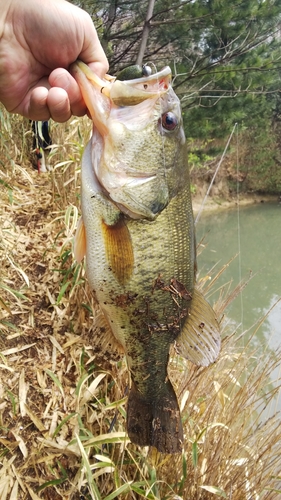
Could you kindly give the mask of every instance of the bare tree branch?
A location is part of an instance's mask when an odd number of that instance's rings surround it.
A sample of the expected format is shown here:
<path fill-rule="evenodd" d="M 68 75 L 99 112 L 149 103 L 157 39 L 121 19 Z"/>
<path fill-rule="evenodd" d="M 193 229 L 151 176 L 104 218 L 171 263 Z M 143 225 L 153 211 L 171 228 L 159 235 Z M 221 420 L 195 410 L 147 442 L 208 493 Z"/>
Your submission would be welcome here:
<path fill-rule="evenodd" d="M 138 55 L 136 62 L 137 65 L 141 65 L 142 63 L 146 47 L 149 34 L 150 26 L 150 21 L 152 17 L 154 8 L 155 0 L 149 0 L 148 8 L 146 18 L 143 29 L 142 37 Z"/>

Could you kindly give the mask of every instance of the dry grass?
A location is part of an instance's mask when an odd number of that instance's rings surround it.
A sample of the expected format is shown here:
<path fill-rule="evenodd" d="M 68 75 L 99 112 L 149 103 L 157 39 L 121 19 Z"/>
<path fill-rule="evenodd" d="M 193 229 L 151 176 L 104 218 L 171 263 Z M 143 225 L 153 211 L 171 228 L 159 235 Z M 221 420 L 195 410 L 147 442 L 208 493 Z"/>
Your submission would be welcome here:
<path fill-rule="evenodd" d="M 275 406 L 280 382 L 272 385 L 269 379 L 279 363 L 280 354 L 265 350 L 261 356 L 251 349 L 251 342 L 243 348 L 234 335 L 225 336 L 219 361 L 208 369 L 198 369 L 175 355 L 171 357 L 170 372 L 180 400 L 186 436 L 182 456 L 165 456 L 132 445 L 127 439 L 125 431 L 127 372 L 123 358 L 103 346 L 102 329 L 99 325 L 99 312 L 88 287 L 83 266 L 75 265 L 72 255 L 72 238 L 78 215 L 79 199 L 79 168 L 82 149 L 90 128 L 89 120 L 74 120 L 65 126 L 54 125 L 52 135 L 57 144 L 52 150 L 50 162 L 55 168 L 51 173 L 38 175 L 29 164 L 29 140 L 28 123 L 18 117 L 11 117 L 1 109 L 0 193 L 0 306 L 0 500 L 33 499 L 159 499 L 205 500 L 218 497 L 236 500 L 276 499 L 281 488 L 280 453 L 281 435 L 280 416 L 263 409 Z M 222 298 L 218 306 L 220 315 L 227 300 Z"/>

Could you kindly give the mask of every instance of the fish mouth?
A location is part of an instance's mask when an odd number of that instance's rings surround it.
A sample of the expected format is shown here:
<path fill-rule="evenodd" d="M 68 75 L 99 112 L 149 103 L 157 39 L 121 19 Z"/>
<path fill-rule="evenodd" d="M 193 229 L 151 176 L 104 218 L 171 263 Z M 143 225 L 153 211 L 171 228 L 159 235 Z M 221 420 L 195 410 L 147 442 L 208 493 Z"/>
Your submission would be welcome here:
<path fill-rule="evenodd" d="M 160 71 L 150 75 L 134 79 L 121 81 L 109 75 L 105 75 L 103 79 L 99 78 L 86 64 L 78 60 L 70 66 L 70 72 L 79 85 L 84 100 L 95 126 L 102 135 L 106 135 L 107 129 L 106 123 L 112 107 L 122 107 L 133 106 L 141 103 L 148 99 L 158 99 L 168 91 L 171 81 L 171 69 L 167 66 Z"/>
<path fill-rule="evenodd" d="M 137 104 L 149 98 L 156 98 L 167 92 L 171 79 L 171 69 L 167 66 L 160 71 L 150 75 L 128 80 L 119 80 L 109 75 L 105 75 L 104 79 L 99 78 L 86 64 L 79 60 L 72 64 L 70 71 L 83 89 L 86 80 L 104 95 L 110 99 L 116 106 L 129 106 Z"/>
<path fill-rule="evenodd" d="M 102 80 L 85 64 L 81 61 L 76 61 L 71 68 L 71 72 L 78 84 L 94 125 L 94 131 L 91 141 L 93 153 L 89 158 L 94 173 L 107 197 L 124 213 L 133 218 L 145 218 L 153 220 L 162 209 L 168 204 L 169 194 L 165 178 L 155 169 L 144 161 L 141 168 L 135 168 L 134 162 L 124 160 L 122 151 L 124 147 L 126 134 L 132 134 L 138 129 L 143 130 L 153 113 L 157 101 L 161 101 L 171 88 L 171 70 L 168 66 L 153 74 L 127 80 L 119 80 L 107 74 Z M 120 144 L 120 152 L 118 148 Z"/>

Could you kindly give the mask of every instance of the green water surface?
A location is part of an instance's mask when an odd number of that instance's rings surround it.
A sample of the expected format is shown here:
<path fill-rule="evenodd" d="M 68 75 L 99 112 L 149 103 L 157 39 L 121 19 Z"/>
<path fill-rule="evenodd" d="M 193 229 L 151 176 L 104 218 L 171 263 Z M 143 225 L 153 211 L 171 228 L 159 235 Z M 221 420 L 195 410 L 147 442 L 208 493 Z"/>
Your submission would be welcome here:
<path fill-rule="evenodd" d="M 230 322 L 240 326 L 240 331 L 248 329 L 262 318 L 281 296 L 281 205 L 277 203 L 260 203 L 244 208 L 208 213 L 203 212 L 196 226 L 197 242 L 204 236 L 202 251 L 198 257 L 198 263 L 201 277 L 207 275 L 215 264 L 218 270 L 240 251 L 240 256 L 235 259 L 221 277 L 216 287 L 232 280 L 234 286 L 239 282 L 240 276 L 245 279 L 250 273 L 254 275 L 240 297 L 237 297 L 227 310 L 227 316 Z M 274 307 L 258 331 L 258 341 L 274 349 L 281 344 L 281 302 Z"/>

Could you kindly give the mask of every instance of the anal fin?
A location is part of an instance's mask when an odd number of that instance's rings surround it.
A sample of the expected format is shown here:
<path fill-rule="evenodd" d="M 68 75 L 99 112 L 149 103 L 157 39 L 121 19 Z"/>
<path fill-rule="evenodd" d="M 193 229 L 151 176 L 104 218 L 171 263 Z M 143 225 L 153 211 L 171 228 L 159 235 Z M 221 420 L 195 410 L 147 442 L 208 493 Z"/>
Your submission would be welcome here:
<path fill-rule="evenodd" d="M 212 363 L 217 359 L 220 350 L 221 340 L 219 325 L 213 309 L 203 296 L 198 290 L 194 290 L 191 307 L 188 315 L 180 334 L 177 338 L 176 343 L 176 347 L 179 354 L 191 361 L 196 365 L 207 366 Z"/>

